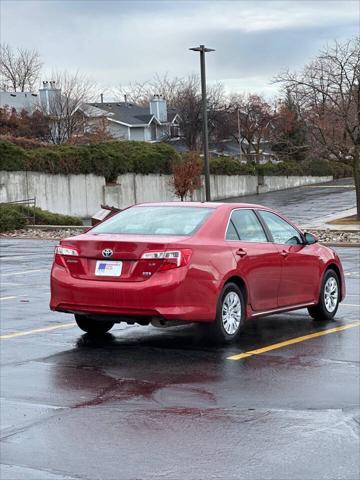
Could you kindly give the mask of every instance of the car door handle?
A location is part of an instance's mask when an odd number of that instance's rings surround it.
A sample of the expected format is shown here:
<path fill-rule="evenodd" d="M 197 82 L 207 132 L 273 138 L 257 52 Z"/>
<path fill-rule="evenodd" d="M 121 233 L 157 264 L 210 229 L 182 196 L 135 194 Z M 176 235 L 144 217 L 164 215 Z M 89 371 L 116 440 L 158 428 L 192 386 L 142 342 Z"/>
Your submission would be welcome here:
<path fill-rule="evenodd" d="M 247 255 L 247 253 L 244 249 L 240 248 L 236 251 L 236 255 L 240 255 L 238 256 L 243 257 Z"/>
<path fill-rule="evenodd" d="M 281 252 L 281 254 L 285 259 L 288 255 L 288 251 L 284 250 Z"/>

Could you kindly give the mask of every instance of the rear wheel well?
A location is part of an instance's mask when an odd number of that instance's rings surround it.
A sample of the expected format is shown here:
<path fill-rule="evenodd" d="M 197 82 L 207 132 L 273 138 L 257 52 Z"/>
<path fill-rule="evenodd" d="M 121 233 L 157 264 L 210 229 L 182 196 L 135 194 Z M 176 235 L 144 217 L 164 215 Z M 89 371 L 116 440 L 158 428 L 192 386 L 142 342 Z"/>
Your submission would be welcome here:
<path fill-rule="evenodd" d="M 242 278 L 237 276 L 233 276 L 226 281 L 225 285 L 229 283 L 235 283 L 240 289 L 243 294 L 246 306 L 248 303 L 248 297 L 246 285 Z"/>
<path fill-rule="evenodd" d="M 327 266 L 325 271 L 324 274 L 329 270 L 334 270 L 338 277 L 340 293 L 340 297 L 342 296 L 342 292 L 341 277 L 340 271 L 337 265 L 332 263 Z"/>

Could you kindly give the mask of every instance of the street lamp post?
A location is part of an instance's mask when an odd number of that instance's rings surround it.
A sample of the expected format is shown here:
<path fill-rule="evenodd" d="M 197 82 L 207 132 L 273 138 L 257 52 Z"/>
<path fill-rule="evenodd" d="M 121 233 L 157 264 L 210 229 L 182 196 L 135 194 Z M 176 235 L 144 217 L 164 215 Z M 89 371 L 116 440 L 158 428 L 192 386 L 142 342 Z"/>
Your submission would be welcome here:
<path fill-rule="evenodd" d="M 210 186 L 210 175 L 209 160 L 208 137 L 208 130 L 207 107 L 206 84 L 205 57 L 205 53 L 215 51 L 214 49 L 206 48 L 203 44 L 198 47 L 191 48 L 189 49 L 193 51 L 200 52 L 200 58 L 201 80 L 202 103 L 203 117 L 203 145 L 204 155 L 205 177 L 205 195 L 206 201 L 211 201 Z"/>
<path fill-rule="evenodd" d="M 239 148 L 239 160 L 241 164 L 242 159 L 242 155 L 241 140 L 241 135 L 240 118 L 240 114 L 239 107 L 237 107 L 237 118 L 238 130 Z"/>

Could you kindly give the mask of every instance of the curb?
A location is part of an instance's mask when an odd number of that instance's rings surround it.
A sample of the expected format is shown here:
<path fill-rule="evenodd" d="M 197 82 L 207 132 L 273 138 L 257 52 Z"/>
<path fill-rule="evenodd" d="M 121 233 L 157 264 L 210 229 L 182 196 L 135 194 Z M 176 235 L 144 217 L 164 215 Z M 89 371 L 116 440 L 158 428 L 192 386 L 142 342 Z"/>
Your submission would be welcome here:
<path fill-rule="evenodd" d="M 84 230 L 90 228 L 90 225 L 88 226 L 81 225 L 77 226 L 72 225 L 66 226 L 68 225 L 26 225 L 24 228 L 27 230 L 49 231 L 64 230 Z"/>
<path fill-rule="evenodd" d="M 356 248 L 360 248 L 360 243 L 358 242 L 323 242 L 319 241 L 320 244 L 330 247 L 342 247 L 347 248 L 351 247 Z"/>

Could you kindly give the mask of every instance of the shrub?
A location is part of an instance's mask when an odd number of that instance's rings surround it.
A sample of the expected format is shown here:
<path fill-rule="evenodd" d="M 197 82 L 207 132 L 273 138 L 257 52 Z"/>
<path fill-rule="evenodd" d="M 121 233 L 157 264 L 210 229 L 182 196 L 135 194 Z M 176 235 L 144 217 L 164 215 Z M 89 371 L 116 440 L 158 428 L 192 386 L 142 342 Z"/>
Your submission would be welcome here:
<path fill-rule="evenodd" d="M 212 174 L 229 175 L 252 175 L 256 174 L 255 167 L 253 163 L 248 164 L 244 164 L 240 163 L 237 159 L 229 157 L 217 157 L 210 159 L 210 171 Z"/>
<path fill-rule="evenodd" d="M 329 176 L 333 174 L 333 170 L 330 162 L 326 160 L 322 159 L 314 159 L 310 158 L 300 163 L 306 175 L 321 176 Z"/>
<path fill-rule="evenodd" d="M 30 150 L 36 148 L 47 146 L 45 143 L 40 141 L 36 139 L 24 137 L 20 137 L 8 135 L 0 135 L 0 141 L 6 141 L 11 143 L 26 150 Z"/>
<path fill-rule="evenodd" d="M 5 141 L 0 141 L 0 170 L 11 171 L 20 171 L 26 169 L 26 160 L 27 156 L 25 151 L 21 148 L 9 142 Z"/>
<path fill-rule="evenodd" d="M 132 172 L 142 174 L 171 174 L 171 165 L 182 157 L 168 144 L 163 144 L 132 141 L 113 141 L 87 145 L 62 145 L 42 146 L 26 150 L 8 141 L 0 139 L 0 170 L 10 171 L 23 170 L 35 171 L 54 174 L 93 174 L 105 177 L 107 182 L 114 182 L 119 175 Z M 350 166 L 339 162 L 313 158 L 301 162 L 289 161 L 276 164 L 269 163 L 262 165 L 251 163 L 243 164 L 233 157 L 216 157 L 210 159 L 210 170 L 211 174 L 228 175 L 312 175 L 316 176 L 332 175 L 336 178 L 352 177 L 352 170 Z"/>
<path fill-rule="evenodd" d="M 336 179 L 341 178 L 352 177 L 353 175 L 353 170 L 351 166 L 352 165 L 347 164 L 337 161 L 331 161 L 329 162 L 331 166 L 332 174 Z"/>
<path fill-rule="evenodd" d="M 30 219 L 31 222 L 35 216 L 35 224 L 38 225 L 82 225 L 82 221 L 79 217 L 55 213 L 44 210 L 38 207 L 29 207 L 25 205 L 17 205 L 15 206 L 22 215 Z"/>
<path fill-rule="evenodd" d="M 151 144 L 144 142 L 127 141 L 119 142 L 115 141 L 89 145 L 56 145 L 31 149 L 27 151 L 6 141 L 0 141 L 0 170 L 25 170 L 56 174 L 84 174 L 91 173 L 104 177 L 108 182 L 115 181 L 118 175 L 130 172 L 146 174 L 153 173 L 166 174 L 171 172 L 171 164 L 180 157 L 173 148 L 166 144 Z"/>
<path fill-rule="evenodd" d="M 36 225 L 82 225 L 82 222 L 80 218 L 73 216 L 58 214 L 43 210 L 37 207 L 35 208 L 20 204 L 0 204 L 0 230 L 1 232 L 14 230 L 23 228 L 27 223 L 32 223 L 34 218 Z"/>
<path fill-rule="evenodd" d="M 172 176 L 170 180 L 170 185 L 175 195 L 183 201 L 187 194 L 191 196 L 195 191 L 201 187 L 201 174 L 203 169 L 203 165 L 199 155 L 197 152 L 187 152 L 180 161 L 174 161 L 172 168 Z"/>
<path fill-rule="evenodd" d="M 15 206 L 6 204 L 0 204 L 0 232 L 5 232 L 23 228 L 26 224 L 26 220 L 22 213 L 18 210 Z"/>

